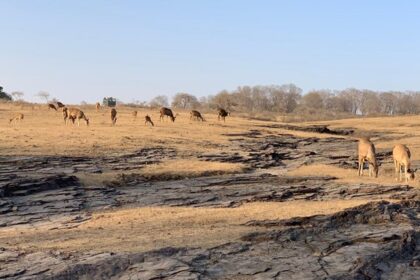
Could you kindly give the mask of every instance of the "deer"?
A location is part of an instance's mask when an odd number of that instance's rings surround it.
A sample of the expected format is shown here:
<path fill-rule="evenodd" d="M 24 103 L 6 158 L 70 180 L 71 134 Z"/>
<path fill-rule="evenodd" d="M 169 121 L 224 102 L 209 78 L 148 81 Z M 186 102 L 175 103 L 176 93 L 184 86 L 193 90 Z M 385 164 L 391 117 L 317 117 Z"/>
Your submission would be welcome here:
<path fill-rule="evenodd" d="M 65 125 L 66 123 L 67 125 L 67 119 L 69 118 L 68 109 L 67 107 L 63 107 L 62 109 L 62 113 Z M 74 120 L 73 121 L 74 123 Z"/>
<path fill-rule="evenodd" d="M 137 119 L 138 111 L 136 110 L 132 112 L 133 119 L 136 120 Z"/>
<path fill-rule="evenodd" d="M 17 114 L 13 117 L 9 119 L 9 123 L 10 125 L 13 121 L 15 122 L 19 122 L 23 120 L 24 118 L 24 114 L 20 113 Z"/>
<path fill-rule="evenodd" d="M 415 178 L 415 174 L 416 170 L 411 169 L 411 163 L 410 161 L 411 155 L 410 151 L 408 147 L 402 144 L 398 144 L 394 146 L 393 151 L 393 158 L 395 169 L 396 180 L 402 181 L 405 177 L 405 181 L 407 182 L 410 180 L 414 180 Z M 404 172 L 404 178 L 403 176 L 403 171 Z"/>
<path fill-rule="evenodd" d="M 50 103 L 48 105 L 49 110 L 50 109 L 55 109 L 53 110 L 57 111 L 57 109 L 55 105 Z"/>
<path fill-rule="evenodd" d="M 59 108 L 63 108 L 66 106 L 64 104 L 60 102 L 55 102 L 57 103 L 57 107 Z"/>
<path fill-rule="evenodd" d="M 112 125 L 114 126 L 116 124 L 117 118 L 117 112 L 115 108 L 112 108 L 111 111 L 111 117 Z"/>
<path fill-rule="evenodd" d="M 230 116 L 230 113 L 224 109 L 222 108 L 221 107 L 218 111 L 218 118 L 219 122 L 221 118 L 225 123 L 225 120 L 226 116 Z"/>
<path fill-rule="evenodd" d="M 361 138 L 359 139 L 358 150 L 358 175 L 363 177 L 363 173 L 364 163 L 366 160 L 369 164 L 369 177 L 375 176 L 376 179 L 378 176 L 378 165 L 375 152 L 375 147 L 373 143 L 367 138 Z"/>
<path fill-rule="evenodd" d="M 87 118 L 83 111 L 79 110 L 81 109 L 74 108 L 70 108 L 66 110 L 68 115 L 67 114 L 68 118 L 73 122 L 74 125 L 76 118 L 78 122 L 78 126 L 80 126 L 80 120 L 83 119 L 85 120 L 87 126 L 89 126 L 89 118 Z"/>
<path fill-rule="evenodd" d="M 149 124 L 148 123 L 153 126 L 154 126 L 154 124 L 150 116 L 148 115 L 146 115 L 145 118 L 145 125 Z"/>
<path fill-rule="evenodd" d="M 177 114 L 175 117 L 173 114 L 172 110 L 168 108 L 164 107 L 163 106 L 160 110 L 160 120 L 161 122 L 164 118 L 164 116 L 170 117 L 173 123 L 175 121 Z"/>
<path fill-rule="evenodd" d="M 203 123 L 205 120 L 202 116 L 200 112 L 196 110 L 192 110 L 190 113 L 190 119 L 191 121 L 194 117 L 195 120 L 201 120 Z"/>
<path fill-rule="evenodd" d="M 96 110 L 98 113 L 101 107 L 100 103 L 98 101 L 95 105 L 96 106 Z"/>

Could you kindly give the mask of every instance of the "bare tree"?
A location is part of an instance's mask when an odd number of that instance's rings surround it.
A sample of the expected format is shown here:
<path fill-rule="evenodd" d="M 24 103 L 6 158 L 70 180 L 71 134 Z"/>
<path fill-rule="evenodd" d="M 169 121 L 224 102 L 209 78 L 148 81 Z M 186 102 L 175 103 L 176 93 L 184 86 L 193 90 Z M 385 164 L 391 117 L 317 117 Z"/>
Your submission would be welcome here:
<path fill-rule="evenodd" d="M 361 101 L 362 93 L 360 90 L 354 88 L 351 88 L 344 90 L 339 93 L 340 98 L 342 98 L 347 101 L 345 102 L 347 106 L 346 111 L 354 115 L 359 114 L 360 112 Z"/>
<path fill-rule="evenodd" d="M 48 92 L 44 91 L 40 91 L 36 96 L 42 99 L 45 99 L 45 102 L 48 102 L 50 95 Z"/>
<path fill-rule="evenodd" d="M 211 97 L 210 98 L 211 107 L 216 108 L 223 108 L 229 110 L 227 111 L 231 111 L 233 107 L 237 105 L 237 102 L 235 102 L 235 97 L 227 91 L 225 90 L 222 91 L 216 95 Z"/>
<path fill-rule="evenodd" d="M 324 103 L 321 94 L 316 91 L 313 91 L 309 92 L 302 97 L 302 105 L 313 109 L 323 109 L 324 107 Z"/>
<path fill-rule="evenodd" d="M 176 108 L 189 109 L 193 109 L 197 107 L 198 107 L 199 103 L 196 97 L 190 94 L 186 93 L 177 93 L 174 97 L 173 99 L 172 106 Z"/>
<path fill-rule="evenodd" d="M 301 97 L 302 89 L 293 84 L 286 84 L 281 87 L 282 89 L 286 94 L 285 105 L 286 113 L 290 113 L 294 111 L 295 107 L 296 108 Z"/>
<path fill-rule="evenodd" d="M 396 114 L 397 104 L 398 98 L 396 93 L 394 92 L 384 92 L 380 94 L 381 106 L 382 104 L 381 112 L 384 114 L 388 115 L 392 115 Z"/>
<path fill-rule="evenodd" d="M 154 97 L 149 103 L 150 106 L 154 108 L 161 107 L 167 107 L 169 105 L 168 98 L 168 97 L 163 95 L 159 95 L 159 96 Z"/>
<path fill-rule="evenodd" d="M 381 102 L 376 92 L 368 90 L 364 90 L 362 93 L 360 106 L 360 110 L 362 114 L 362 115 L 366 115 L 379 114 L 381 111 Z"/>
<path fill-rule="evenodd" d="M 19 91 L 15 91 L 11 93 L 11 96 L 16 100 L 21 100 L 23 98 L 24 94 L 24 93 Z"/>

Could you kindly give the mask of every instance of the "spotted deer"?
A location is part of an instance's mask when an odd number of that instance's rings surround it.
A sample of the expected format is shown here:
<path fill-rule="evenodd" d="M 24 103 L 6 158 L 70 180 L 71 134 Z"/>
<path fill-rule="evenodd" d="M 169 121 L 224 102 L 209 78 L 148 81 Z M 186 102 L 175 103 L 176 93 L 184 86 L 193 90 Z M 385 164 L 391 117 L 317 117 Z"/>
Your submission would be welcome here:
<path fill-rule="evenodd" d="M 69 115 L 68 109 L 67 107 L 63 107 L 62 109 L 62 113 L 65 125 L 66 123 L 67 125 L 67 119 L 68 121 Z"/>
<path fill-rule="evenodd" d="M 17 114 L 13 116 L 13 117 L 9 119 L 9 124 L 11 124 L 13 122 L 21 122 L 24 118 L 24 114 L 20 113 Z"/>
<path fill-rule="evenodd" d="M 222 108 L 221 107 L 218 111 L 218 119 L 220 122 L 221 118 L 225 123 L 225 120 L 226 116 L 230 116 L 230 113 L 224 109 Z"/>
<path fill-rule="evenodd" d="M 49 109 L 53 109 L 53 110 L 57 111 L 57 109 L 55 105 L 50 103 L 49 102 L 48 107 Z"/>
<path fill-rule="evenodd" d="M 170 117 L 173 123 L 175 121 L 176 117 L 175 115 L 174 117 L 172 110 L 168 108 L 164 107 L 163 106 L 160 110 L 160 121 L 164 120 L 164 116 Z"/>
<path fill-rule="evenodd" d="M 67 116 L 72 122 L 74 125 L 76 118 L 77 120 L 78 126 L 80 126 L 80 121 L 81 119 L 85 120 L 87 126 L 89 126 L 89 117 L 88 119 L 82 110 L 75 108 L 69 108 L 65 111 L 67 111 Z"/>
<path fill-rule="evenodd" d="M 55 102 L 57 103 L 57 107 L 59 108 L 63 108 L 66 106 L 64 104 L 60 102 Z"/>
<path fill-rule="evenodd" d="M 361 138 L 359 139 L 358 150 L 358 175 L 361 176 L 363 175 L 364 162 L 367 161 L 369 165 L 369 177 L 373 176 L 378 177 L 378 165 L 376 157 L 375 148 L 374 144 L 367 138 Z"/>
<path fill-rule="evenodd" d="M 152 126 L 154 126 L 154 124 L 150 116 L 148 115 L 146 115 L 145 118 L 145 125 L 150 124 Z"/>
<path fill-rule="evenodd" d="M 133 120 L 136 120 L 137 119 L 138 111 L 136 111 L 136 110 L 132 112 Z"/>
<path fill-rule="evenodd" d="M 115 108 L 112 108 L 111 111 L 111 117 L 112 125 L 115 125 L 117 120 L 117 112 Z"/>
<path fill-rule="evenodd" d="M 393 158 L 395 169 L 396 180 L 402 181 L 404 178 L 407 183 L 408 181 L 409 180 L 414 180 L 415 178 L 415 174 L 416 170 L 411 169 L 411 163 L 410 161 L 411 155 L 410 151 L 408 147 L 402 144 L 398 144 L 394 146 L 393 151 Z M 403 177 L 403 173 L 404 171 L 404 175 Z"/>
<path fill-rule="evenodd" d="M 198 120 L 205 121 L 205 120 L 202 116 L 200 112 L 196 110 L 192 110 L 190 113 L 190 120 L 194 119 L 198 121 Z"/>

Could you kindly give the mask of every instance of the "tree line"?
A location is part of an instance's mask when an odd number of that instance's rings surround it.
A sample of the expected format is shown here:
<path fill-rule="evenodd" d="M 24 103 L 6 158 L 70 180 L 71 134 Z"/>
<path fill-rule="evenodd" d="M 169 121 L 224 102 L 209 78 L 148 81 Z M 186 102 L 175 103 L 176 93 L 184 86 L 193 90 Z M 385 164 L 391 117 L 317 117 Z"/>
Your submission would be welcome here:
<path fill-rule="evenodd" d="M 166 106 L 170 105 L 175 108 L 186 109 L 192 109 L 201 108 L 212 109 L 223 108 L 231 111 L 252 113 L 269 112 L 282 114 L 327 113 L 332 116 L 335 115 L 359 115 L 363 116 L 376 115 L 392 115 L 415 114 L 420 113 L 420 92 L 414 91 L 401 92 L 399 91 L 388 91 L 382 92 L 352 88 L 341 90 L 312 90 L 303 95 L 302 89 L 293 84 L 286 84 L 284 85 L 254 86 L 241 86 L 232 91 L 224 90 L 215 95 L 211 96 L 198 98 L 191 94 L 185 93 L 179 93 L 174 96 L 171 104 L 169 104 L 168 97 L 161 95 L 154 98 L 149 102 L 149 106 L 153 107 Z"/>
<path fill-rule="evenodd" d="M 195 109 L 212 110 L 223 108 L 229 111 L 251 113 L 249 114 L 262 113 L 308 115 L 327 115 L 332 118 L 340 116 L 359 115 L 358 116 L 420 114 L 420 91 L 375 91 L 352 88 L 341 90 L 331 90 L 327 89 L 317 90 L 312 90 L 304 94 L 301 88 L 293 84 L 284 85 L 252 86 L 240 86 L 231 91 L 223 90 L 214 95 L 198 98 L 191 94 L 182 92 L 175 95 L 170 104 L 168 96 L 162 95 L 157 96 L 148 102 L 138 102 L 138 105 L 150 107 L 172 107 L 178 109 Z M 0 99 L 11 100 L 20 100 L 24 94 L 20 92 L 5 93 L 0 86 Z M 38 97 L 48 101 L 49 93 L 42 91 L 37 94 Z"/>

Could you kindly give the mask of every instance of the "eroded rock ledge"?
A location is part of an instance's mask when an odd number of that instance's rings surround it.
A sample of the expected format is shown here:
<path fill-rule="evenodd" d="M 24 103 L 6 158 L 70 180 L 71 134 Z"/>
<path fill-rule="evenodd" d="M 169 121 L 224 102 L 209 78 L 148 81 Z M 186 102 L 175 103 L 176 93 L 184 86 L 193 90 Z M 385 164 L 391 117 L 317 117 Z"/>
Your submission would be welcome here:
<path fill-rule="evenodd" d="M 15 279 L 237 279 L 256 279 L 416 279 L 420 272 L 420 202 L 411 200 L 396 204 L 385 202 L 376 202 L 353 208 L 332 215 L 303 218 L 297 218 L 281 221 L 253 221 L 244 226 L 262 226 L 272 228 L 270 232 L 250 234 L 244 237 L 239 241 L 222 245 L 211 249 L 189 248 L 169 248 L 143 253 L 66 253 L 54 251 L 30 253 L 0 249 L 0 278 Z"/>

